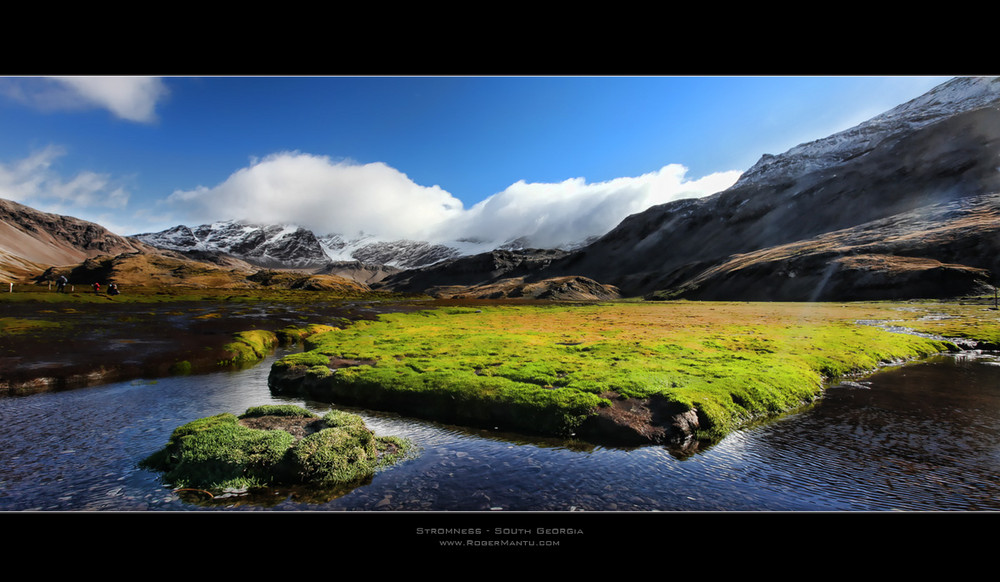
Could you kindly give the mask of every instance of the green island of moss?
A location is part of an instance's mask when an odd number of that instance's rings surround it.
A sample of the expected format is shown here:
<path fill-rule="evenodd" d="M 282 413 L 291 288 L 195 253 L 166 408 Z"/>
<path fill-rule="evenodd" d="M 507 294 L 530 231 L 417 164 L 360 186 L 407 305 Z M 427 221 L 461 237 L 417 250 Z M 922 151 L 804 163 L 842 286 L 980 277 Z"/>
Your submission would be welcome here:
<path fill-rule="evenodd" d="M 359 321 L 347 327 L 310 336 L 306 351 L 284 357 L 272 366 L 269 382 L 272 392 L 394 411 L 445 422 L 539 434 L 601 439 L 614 434 L 632 442 L 713 441 L 752 421 L 777 415 L 817 399 L 830 378 L 872 371 L 885 364 L 959 349 L 949 338 L 889 331 L 889 324 L 924 332 L 995 340 L 1000 329 L 997 313 L 978 305 L 967 306 L 926 303 L 849 303 L 625 302 L 539 305 L 487 304 L 381 315 L 377 321 Z"/>
<path fill-rule="evenodd" d="M 285 345 L 303 342 L 313 335 L 337 329 L 335 326 L 315 324 L 310 324 L 304 327 L 287 326 L 276 331 L 257 329 L 234 333 L 233 341 L 223 345 L 223 350 L 227 353 L 227 357 L 219 361 L 219 365 L 240 365 L 256 363 L 267 356 L 278 345 Z"/>
<path fill-rule="evenodd" d="M 321 417 L 305 409 L 291 405 L 266 405 L 250 408 L 240 416 L 224 413 L 190 422 L 175 429 L 165 447 L 140 462 L 141 467 L 163 472 L 163 479 L 177 489 L 196 488 L 211 491 L 255 489 L 268 486 L 304 484 L 322 486 L 351 484 L 369 478 L 378 470 L 399 461 L 412 451 L 412 445 L 407 440 L 391 436 L 376 436 L 357 415 L 334 409 Z"/>

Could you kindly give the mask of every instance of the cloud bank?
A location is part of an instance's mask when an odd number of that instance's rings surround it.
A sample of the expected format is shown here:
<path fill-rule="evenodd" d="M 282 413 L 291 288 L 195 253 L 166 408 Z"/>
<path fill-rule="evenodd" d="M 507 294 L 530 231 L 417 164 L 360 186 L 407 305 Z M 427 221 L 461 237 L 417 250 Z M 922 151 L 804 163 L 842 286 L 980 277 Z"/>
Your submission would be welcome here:
<path fill-rule="evenodd" d="M 687 180 L 685 166 L 671 163 L 657 171 L 634 177 L 625 177 L 598 183 L 588 183 L 581 177 L 553 184 L 518 182 L 472 207 L 445 227 L 466 237 L 502 243 L 522 236 L 532 246 L 546 248 L 577 244 L 589 237 L 604 235 L 628 216 L 653 206 L 684 198 L 698 198 L 723 190 L 734 184 L 741 172 L 716 173 L 697 180 Z"/>
<path fill-rule="evenodd" d="M 0 82 L 0 94 L 44 111 L 71 111 L 97 107 L 106 109 L 120 119 L 141 123 L 149 123 L 156 120 L 156 106 L 169 92 L 161 79 L 150 77 L 110 77 L 80 76 L 76 77 L 22 78 L 3 78 Z"/>
<path fill-rule="evenodd" d="M 122 232 L 122 226 L 117 223 L 120 212 L 126 208 L 130 198 L 130 194 L 123 180 L 114 178 L 110 175 L 91 171 L 81 171 L 66 179 L 55 166 L 59 157 L 65 156 L 65 149 L 55 146 L 50 146 L 33 153 L 27 157 L 7 164 L 0 163 L 0 198 L 16 201 L 41 211 L 72 216 L 98 223 L 115 232 Z"/>
<path fill-rule="evenodd" d="M 590 184 L 583 177 L 552 184 L 517 182 L 466 210 L 460 200 L 438 186 L 415 185 L 405 174 L 382 163 L 360 164 L 296 152 L 283 152 L 253 162 L 216 186 L 173 192 L 166 201 L 166 206 L 181 216 L 184 223 L 192 225 L 227 219 L 241 219 L 257 223 L 299 224 L 319 234 L 341 234 L 349 236 L 364 233 L 388 240 L 405 239 L 444 242 L 465 239 L 501 244 L 520 237 L 532 246 L 551 247 L 570 245 L 607 232 L 627 216 L 652 206 L 683 198 L 701 197 L 730 187 L 740 175 L 739 171 L 718 173 L 695 180 L 687 180 L 685 167 L 674 163 L 649 174 Z"/>
<path fill-rule="evenodd" d="M 361 164 L 331 161 L 328 157 L 289 152 L 271 155 L 235 172 L 221 184 L 211 188 L 201 187 L 188 191 L 176 191 L 167 198 L 168 207 L 181 213 L 190 224 L 232 219 L 269 224 L 296 224 L 310 229 L 319 234 L 378 234 L 404 238 L 427 239 L 438 225 L 451 219 L 461 212 L 462 202 L 437 186 L 426 187 L 415 184 L 404 174 L 382 163 Z"/>

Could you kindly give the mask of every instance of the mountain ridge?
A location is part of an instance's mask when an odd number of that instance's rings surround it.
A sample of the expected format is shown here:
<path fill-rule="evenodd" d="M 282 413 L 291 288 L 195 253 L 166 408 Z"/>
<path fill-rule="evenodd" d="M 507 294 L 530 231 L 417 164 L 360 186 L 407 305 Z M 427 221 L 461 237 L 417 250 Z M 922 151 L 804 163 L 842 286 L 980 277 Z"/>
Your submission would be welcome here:
<path fill-rule="evenodd" d="M 626 295 L 684 296 L 687 280 L 737 254 L 758 251 L 953 200 L 1000 191 L 1000 176 L 996 161 L 1000 154 L 1000 96 L 997 79 L 956 79 L 886 113 L 839 134 L 792 148 L 783 155 L 762 157 L 755 170 L 728 189 L 704 198 L 670 202 L 630 216 L 591 245 L 552 264 L 547 275 L 574 273 L 619 286 Z M 734 286 L 712 293 L 717 298 L 738 299 L 752 290 Z M 980 253 L 972 266 L 998 272 L 1000 264 Z M 846 147 L 842 144 L 851 136 L 863 135 L 863 144 Z M 722 280 L 701 279 L 701 289 L 713 284 L 725 288 Z M 920 103 L 932 103 L 932 112 L 921 109 Z M 991 249 L 999 244 L 992 237 L 987 242 Z M 810 295 L 799 295 L 794 300 L 808 300 Z M 970 101 L 956 100 L 962 94 Z"/>
<path fill-rule="evenodd" d="M 521 248 L 517 241 L 482 253 L 472 241 L 463 247 L 417 241 L 387 241 L 371 236 L 349 239 L 335 234 L 321 237 L 294 225 L 256 225 L 229 220 L 193 228 L 183 226 L 124 239 L 133 252 L 178 252 L 192 258 L 232 256 L 258 267 L 289 268 L 345 276 L 377 289 L 456 296 L 547 296 L 550 289 L 565 289 L 569 296 L 643 296 L 647 298 L 840 300 L 977 293 L 997 283 L 1000 257 L 1000 183 L 1000 79 L 954 78 L 921 96 L 844 131 L 794 147 L 779 155 L 765 154 L 728 189 L 706 197 L 680 200 L 654 206 L 629 216 L 601 237 L 573 250 Z M 63 241 L 77 258 L 99 252 Z M 61 230 L 51 216 L 46 227 L 70 238 L 72 229 Z M 33 269 L 30 256 L 17 255 L 27 261 L 20 269 Z M 11 249 L 0 244 L 0 261 Z"/>
<path fill-rule="evenodd" d="M 37 273 L 49 266 L 77 263 L 102 254 L 115 254 L 133 252 L 150 252 L 152 248 L 142 243 L 113 233 L 96 223 L 72 217 L 41 211 L 14 201 L 0 198 L 0 279 L 12 282 Z"/>
<path fill-rule="evenodd" d="M 463 254 L 459 248 L 443 244 L 401 239 L 392 240 L 361 234 L 353 238 L 338 234 L 316 235 L 313 231 L 294 224 L 280 224 L 262 225 L 239 220 L 225 220 L 192 227 L 179 225 L 154 233 L 140 233 L 130 237 L 158 248 L 186 252 L 195 250 L 224 253 L 266 268 L 316 269 L 334 263 L 359 261 L 372 266 L 383 266 L 404 269 L 426 266 Z"/>

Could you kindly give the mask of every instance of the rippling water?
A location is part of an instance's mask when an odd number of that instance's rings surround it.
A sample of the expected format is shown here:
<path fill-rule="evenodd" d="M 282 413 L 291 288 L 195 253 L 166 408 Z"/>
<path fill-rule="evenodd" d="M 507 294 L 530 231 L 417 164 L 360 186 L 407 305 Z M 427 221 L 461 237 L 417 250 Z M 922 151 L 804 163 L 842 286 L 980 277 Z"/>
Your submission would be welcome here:
<path fill-rule="evenodd" d="M 884 371 L 861 382 L 831 387 L 823 399 L 807 409 L 734 434 L 709 449 L 681 461 L 659 446 L 626 450 L 471 431 L 388 415 L 361 412 L 375 432 L 408 437 L 419 446 L 419 456 L 377 474 L 370 483 L 351 490 L 316 495 L 292 490 L 274 492 L 264 499 L 222 498 L 209 505 L 196 498 L 182 498 L 160 483 L 158 474 L 137 468 L 136 462 L 163 446 L 174 428 L 193 419 L 228 411 L 239 414 L 251 405 L 292 402 L 322 413 L 328 405 L 271 396 L 265 383 L 271 359 L 250 370 L 134 382 L 0 400 L 0 510 L 93 511 L 194 511 L 215 510 L 344 511 L 683 511 L 1000 510 L 1000 363 L 996 358 L 943 358 Z"/>

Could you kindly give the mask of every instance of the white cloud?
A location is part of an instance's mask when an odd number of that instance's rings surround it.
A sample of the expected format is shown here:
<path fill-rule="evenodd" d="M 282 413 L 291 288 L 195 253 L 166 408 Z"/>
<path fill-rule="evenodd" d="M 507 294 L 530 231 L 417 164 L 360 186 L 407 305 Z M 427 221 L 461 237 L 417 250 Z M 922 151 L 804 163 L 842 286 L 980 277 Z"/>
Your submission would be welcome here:
<path fill-rule="evenodd" d="M 89 171 L 82 171 L 66 180 L 53 167 L 54 161 L 66 153 L 61 147 L 50 146 L 9 164 L 0 164 L 0 197 L 16 201 L 44 211 L 72 215 L 84 218 L 81 212 L 96 208 L 122 210 L 128 203 L 129 193 L 123 184 L 107 175 Z"/>
<path fill-rule="evenodd" d="M 167 203 L 191 221 L 201 223 L 231 218 L 260 223 L 296 223 L 320 234 L 391 233 L 393 237 L 426 239 L 436 226 L 461 212 L 462 202 L 437 186 L 426 187 L 415 184 L 404 174 L 382 163 L 358 164 L 347 162 L 333 162 L 329 158 L 293 152 L 285 152 L 272 155 L 234 173 L 222 183 L 212 188 L 201 187 L 188 191 L 176 191 L 168 197 Z"/>
<path fill-rule="evenodd" d="M 449 227 L 467 237 L 475 237 L 501 242 L 524 236 L 533 246 L 550 247 L 580 242 L 588 237 L 603 235 L 629 215 L 656 205 L 684 198 L 702 197 L 725 189 L 732 185 L 740 175 L 738 171 L 718 173 L 693 181 L 685 179 L 687 168 L 678 164 L 670 164 L 657 171 L 634 177 L 625 177 L 598 183 L 588 183 L 581 177 L 554 184 L 517 182 L 501 192 L 472 207 Z"/>
<path fill-rule="evenodd" d="M 360 164 L 296 152 L 282 152 L 252 162 L 215 186 L 175 192 L 155 207 L 135 210 L 128 220 L 123 213 L 131 197 L 122 180 L 86 169 L 66 178 L 54 166 L 65 150 L 52 145 L 23 159 L 0 165 L 0 196 L 46 211 L 94 221 L 120 234 L 154 231 L 181 223 L 193 226 L 225 219 L 241 219 L 264 224 L 298 224 L 321 234 L 335 233 L 349 236 L 364 233 L 386 239 L 404 239 L 449 242 L 461 239 L 473 239 L 497 245 L 523 236 L 531 246 L 552 247 L 573 244 L 609 231 L 629 215 L 676 199 L 701 197 L 730 187 L 741 174 L 737 171 L 714 174 L 695 180 L 686 179 L 687 168 L 675 163 L 637 177 L 625 177 L 598 183 L 587 183 L 583 177 L 556 183 L 527 183 L 521 180 L 466 210 L 457 198 L 438 186 L 420 186 L 403 173 L 383 163 Z M 118 221 L 132 220 L 131 226 Z"/>
<path fill-rule="evenodd" d="M 696 180 L 687 180 L 684 166 L 672 164 L 642 176 L 589 184 L 581 177 L 554 184 L 518 182 L 470 208 L 438 186 L 426 187 L 415 184 L 403 173 L 379 162 L 363 165 L 295 152 L 276 153 L 236 172 L 219 185 L 172 193 L 166 205 L 183 214 L 189 226 L 224 219 L 242 219 L 259 223 L 295 223 L 321 234 L 334 233 L 349 235 L 363 232 L 390 239 L 406 238 L 421 240 L 442 241 L 469 238 L 500 243 L 526 235 L 533 246 L 548 247 L 574 243 L 607 232 L 629 215 L 672 200 L 705 196 L 729 187 L 738 179 L 740 171 L 718 173 Z"/>
<path fill-rule="evenodd" d="M 156 120 L 155 107 L 169 92 L 161 79 L 153 77 L 132 77 L 128 76 L 114 77 L 79 76 L 75 77 L 53 77 L 3 78 L 0 84 L 0 93 L 10 98 L 46 111 L 63 110 L 77 110 L 98 107 L 107 109 L 117 117 L 130 121 L 146 123 Z"/>

